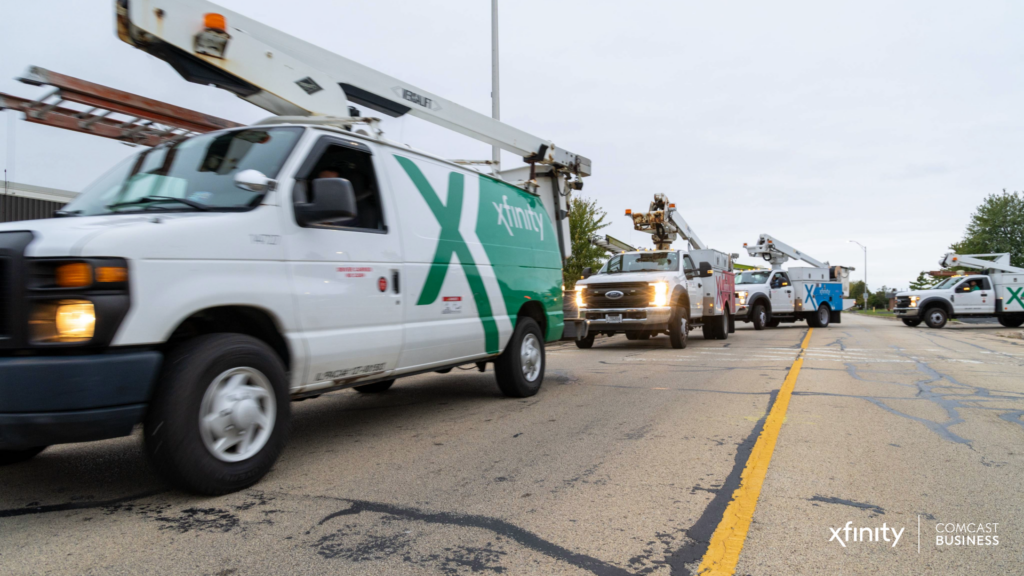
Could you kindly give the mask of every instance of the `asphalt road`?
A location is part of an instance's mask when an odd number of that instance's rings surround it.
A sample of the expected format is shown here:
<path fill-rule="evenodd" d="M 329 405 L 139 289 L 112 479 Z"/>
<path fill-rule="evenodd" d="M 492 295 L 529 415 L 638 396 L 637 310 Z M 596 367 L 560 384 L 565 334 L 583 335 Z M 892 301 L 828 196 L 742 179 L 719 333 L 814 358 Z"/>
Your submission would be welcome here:
<path fill-rule="evenodd" d="M 51 448 L 30 462 L 0 469 L 0 574 L 603 574 L 694 574 L 732 498 L 783 383 L 798 357 L 802 361 L 739 558 L 736 574 L 1021 574 L 1024 548 L 1024 422 L 1024 341 L 998 336 L 1012 332 L 998 327 L 960 325 L 938 330 L 908 328 L 892 320 L 846 316 L 842 324 L 815 330 L 801 351 L 807 328 L 801 324 L 756 332 L 743 323 L 727 341 L 706 341 L 695 331 L 686 350 L 672 350 L 664 336 L 646 342 L 604 337 L 589 351 L 562 344 L 548 348 L 548 376 L 541 394 L 525 401 L 501 398 L 490 372 L 463 371 L 414 377 L 378 397 L 346 391 L 295 404 L 291 442 L 273 471 L 253 489 L 225 497 L 200 498 L 169 490 L 147 468 L 137 437 Z M 936 545 L 936 524 L 997 524 L 998 545 Z M 891 529 L 853 542 L 843 528 L 882 528 Z"/>

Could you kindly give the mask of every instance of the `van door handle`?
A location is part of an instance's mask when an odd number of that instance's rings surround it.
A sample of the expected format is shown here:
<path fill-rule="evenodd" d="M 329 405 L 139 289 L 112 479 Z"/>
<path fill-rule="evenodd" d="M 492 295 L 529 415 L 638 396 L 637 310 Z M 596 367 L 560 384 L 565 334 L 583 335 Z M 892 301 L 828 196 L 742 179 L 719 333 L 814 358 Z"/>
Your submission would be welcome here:
<path fill-rule="evenodd" d="M 400 279 L 398 270 L 392 270 L 392 281 L 393 289 L 396 294 L 400 293 L 400 288 L 399 281 Z"/>

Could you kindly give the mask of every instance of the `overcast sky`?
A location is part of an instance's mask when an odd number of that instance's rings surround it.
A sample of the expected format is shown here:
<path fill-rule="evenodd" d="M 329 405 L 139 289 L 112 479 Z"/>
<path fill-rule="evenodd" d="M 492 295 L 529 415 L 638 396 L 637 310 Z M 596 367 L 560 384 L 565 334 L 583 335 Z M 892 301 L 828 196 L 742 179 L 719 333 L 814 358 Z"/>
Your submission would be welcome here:
<path fill-rule="evenodd" d="M 708 246 L 736 253 L 765 231 L 820 259 L 856 267 L 855 280 L 863 277 L 863 254 L 850 238 L 869 246 L 869 284 L 905 288 L 920 270 L 933 270 L 950 243 L 960 239 L 972 211 L 988 193 L 1022 189 L 1024 130 L 1024 4 L 1017 2 L 890 1 L 826 2 L 738 2 L 559 0 L 501 0 L 502 120 L 592 159 L 594 173 L 582 191 L 608 211 L 611 235 L 648 247 L 648 236 L 633 233 L 624 209 L 645 209 L 654 192 L 666 193 Z M 490 3 L 485 0 L 410 1 L 406 0 L 222 0 L 223 5 L 481 112 L 490 112 Z M 218 89 L 186 83 L 165 63 L 121 43 L 114 34 L 113 0 L 53 0 L 46 2 L 6 2 L 0 22 L 0 92 L 39 97 L 43 91 L 14 81 L 31 64 L 234 120 L 249 123 L 269 114 Z M 77 191 L 133 150 L 121 143 L 29 124 L 6 112 L 0 123 L 0 159 L 14 181 Z M 443 156 L 489 158 L 489 148 L 409 118 L 386 122 L 387 136 Z M 506 167 L 518 161 L 506 154 Z"/>

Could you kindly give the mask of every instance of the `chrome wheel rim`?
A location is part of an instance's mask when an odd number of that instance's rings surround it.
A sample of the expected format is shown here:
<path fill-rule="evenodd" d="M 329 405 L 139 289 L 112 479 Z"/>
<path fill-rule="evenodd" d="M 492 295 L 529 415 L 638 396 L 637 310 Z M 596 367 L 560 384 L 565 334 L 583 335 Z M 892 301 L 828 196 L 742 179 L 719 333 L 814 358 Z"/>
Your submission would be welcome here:
<path fill-rule="evenodd" d="M 931 313 L 931 319 L 932 323 L 936 324 L 941 323 L 942 319 L 942 315 L 941 313 L 936 311 Z"/>
<path fill-rule="evenodd" d="M 829 314 L 828 309 L 822 308 L 818 310 L 819 318 L 820 323 L 824 324 L 829 321 Z"/>
<path fill-rule="evenodd" d="M 536 380 L 540 374 L 542 366 L 540 342 L 538 338 L 533 334 L 527 334 L 524 339 L 521 346 L 520 355 L 522 372 L 524 377 L 527 381 L 532 382 Z"/>
<path fill-rule="evenodd" d="M 273 430 L 276 419 L 276 401 L 272 386 L 266 376 L 258 370 L 248 367 L 238 367 L 225 371 L 212 380 L 204 395 L 199 414 L 199 428 L 205 447 L 217 459 L 226 462 L 240 462 L 258 454 L 268 442 Z"/>
<path fill-rule="evenodd" d="M 766 313 L 762 310 L 759 314 L 760 323 L 762 326 L 767 324 L 767 317 Z"/>

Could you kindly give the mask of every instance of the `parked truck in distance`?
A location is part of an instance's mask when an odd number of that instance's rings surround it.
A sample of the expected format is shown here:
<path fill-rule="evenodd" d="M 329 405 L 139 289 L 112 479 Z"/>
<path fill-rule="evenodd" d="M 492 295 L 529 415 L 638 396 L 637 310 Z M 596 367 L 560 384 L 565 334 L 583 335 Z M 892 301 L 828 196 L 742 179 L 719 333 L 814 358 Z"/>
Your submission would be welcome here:
<path fill-rule="evenodd" d="M 725 340 L 734 328 L 732 316 L 735 311 L 732 260 L 729 254 L 707 248 L 663 194 L 657 194 L 647 213 L 627 213 L 633 220 L 635 230 L 652 234 L 655 250 L 624 252 L 615 255 L 595 274 L 584 271 L 585 278 L 576 283 L 576 295 L 580 318 L 586 320 L 585 337 L 576 340 L 577 346 L 584 349 L 592 347 L 596 334 L 612 335 L 623 332 L 628 339 L 646 339 L 663 333 L 669 336 L 671 347 L 679 349 L 686 348 L 689 330 L 701 326 L 705 338 Z M 690 250 L 673 250 L 670 243 L 681 236 L 690 243 Z"/>
<path fill-rule="evenodd" d="M 756 330 L 762 330 L 766 327 L 775 327 L 784 322 L 791 323 L 806 319 L 810 327 L 826 327 L 831 323 L 840 323 L 844 297 L 849 295 L 849 272 L 854 268 L 831 266 L 826 262 L 821 262 L 767 234 L 761 234 L 755 246 L 743 245 L 751 257 L 760 257 L 772 265 L 772 270 L 753 270 L 741 272 L 736 281 L 736 320 L 751 323 Z M 782 264 L 792 259 L 809 263 L 812 267 L 791 267 L 787 270 L 782 270 Z"/>
<path fill-rule="evenodd" d="M 1011 266 L 1009 253 L 960 255 L 951 253 L 944 256 L 940 263 L 944 268 L 965 267 L 982 270 L 981 274 L 958 275 L 950 277 L 930 289 L 897 293 L 895 313 L 907 326 L 915 327 L 923 323 L 932 328 L 942 328 L 951 318 L 968 317 L 996 317 L 1002 326 L 1016 328 L 1024 324 L 1024 268 Z"/>

